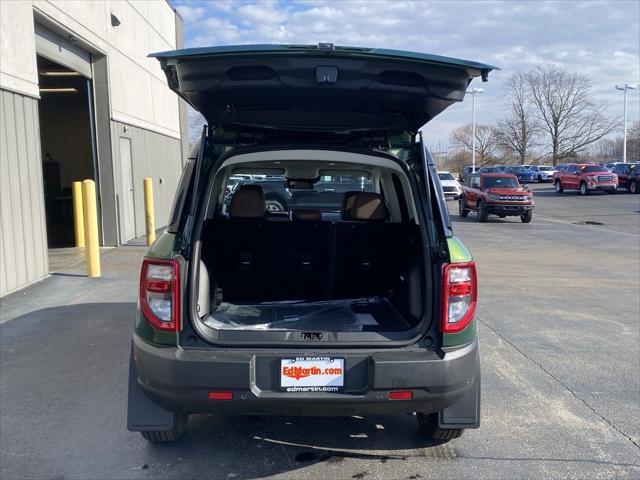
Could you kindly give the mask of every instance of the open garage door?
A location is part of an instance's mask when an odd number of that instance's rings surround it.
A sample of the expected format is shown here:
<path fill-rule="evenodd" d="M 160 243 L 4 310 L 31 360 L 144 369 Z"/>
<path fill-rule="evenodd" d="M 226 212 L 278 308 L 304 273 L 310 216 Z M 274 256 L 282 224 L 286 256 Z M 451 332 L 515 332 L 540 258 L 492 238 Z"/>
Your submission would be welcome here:
<path fill-rule="evenodd" d="M 86 78 L 92 79 L 91 56 L 88 52 L 77 46 L 72 42 L 36 23 L 35 26 L 36 50 L 38 55 L 77 72 Z"/>
<path fill-rule="evenodd" d="M 40 134 L 43 165 L 44 198 L 50 263 L 50 270 L 56 270 L 56 259 L 65 257 L 67 253 L 58 249 L 75 246 L 71 190 L 72 182 L 88 179 L 98 180 L 96 154 L 91 55 L 70 41 L 36 23 L 35 27 L 39 91 L 40 95 L 39 108 Z"/>

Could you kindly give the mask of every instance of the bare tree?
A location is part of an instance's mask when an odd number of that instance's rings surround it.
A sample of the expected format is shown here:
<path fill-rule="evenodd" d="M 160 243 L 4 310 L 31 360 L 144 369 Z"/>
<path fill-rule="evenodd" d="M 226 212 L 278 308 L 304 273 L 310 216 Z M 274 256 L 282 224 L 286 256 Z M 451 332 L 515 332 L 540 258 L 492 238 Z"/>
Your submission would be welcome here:
<path fill-rule="evenodd" d="M 571 73 L 557 67 L 539 68 L 527 74 L 527 82 L 531 94 L 531 98 L 536 108 L 536 115 L 549 139 L 551 157 L 554 165 L 560 160 L 570 157 L 575 157 L 589 146 L 613 132 L 620 126 L 620 121 L 607 119 L 604 114 L 604 105 L 593 103 L 590 93 L 590 82 L 588 78 L 582 75 Z"/>
<path fill-rule="evenodd" d="M 497 131 L 494 127 L 483 125 L 476 125 L 476 164 L 480 167 L 495 159 L 499 149 L 499 145 Z M 464 149 L 471 152 L 473 148 L 472 124 L 468 124 L 460 127 L 452 132 L 451 138 L 456 147 Z"/>
<path fill-rule="evenodd" d="M 636 121 L 628 128 L 627 137 L 627 157 L 629 161 L 640 161 L 640 121 Z"/>
<path fill-rule="evenodd" d="M 534 147 L 538 145 L 538 137 L 541 132 L 541 127 L 539 122 L 532 112 L 532 106 L 527 85 L 527 76 L 524 72 L 518 71 L 510 76 L 506 82 L 507 110 L 506 117 L 498 123 L 498 142 L 507 152 L 518 157 L 520 164 L 524 164 L 528 155 Z"/>

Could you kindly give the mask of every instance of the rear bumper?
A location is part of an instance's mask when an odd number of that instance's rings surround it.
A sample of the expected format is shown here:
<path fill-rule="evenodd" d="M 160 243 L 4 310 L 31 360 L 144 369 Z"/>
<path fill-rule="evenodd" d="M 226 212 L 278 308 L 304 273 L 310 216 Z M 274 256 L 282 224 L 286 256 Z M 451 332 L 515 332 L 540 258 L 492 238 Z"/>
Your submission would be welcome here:
<path fill-rule="evenodd" d="M 534 205 L 508 204 L 485 204 L 491 214 L 511 216 L 519 216 L 524 214 L 528 211 L 534 210 Z"/>
<path fill-rule="evenodd" d="M 438 352 L 418 348 L 369 351 L 321 351 L 322 355 L 345 358 L 345 387 L 342 393 L 292 393 L 279 391 L 279 359 L 308 354 L 293 350 L 254 351 L 237 349 L 215 350 L 190 350 L 154 347 L 136 337 L 133 344 L 138 386 L 149 399 L 171 412 L 194 413 L 303 415 L 314 416 L 335 416 L 381 414 L 403 414 L 416 411 L 426 413 L 443 410 L 479 389 L 480 377 L 478 345 L 477 339 L 465 346 Z M 412 400 L 388 400 L 388 393 L 395 390 L 412 390 Z M 207 393 L 217 391 L 233 392 L 232 400 L 210 400 Z M 313 355 L 321 354 L 314 350 Z"/>

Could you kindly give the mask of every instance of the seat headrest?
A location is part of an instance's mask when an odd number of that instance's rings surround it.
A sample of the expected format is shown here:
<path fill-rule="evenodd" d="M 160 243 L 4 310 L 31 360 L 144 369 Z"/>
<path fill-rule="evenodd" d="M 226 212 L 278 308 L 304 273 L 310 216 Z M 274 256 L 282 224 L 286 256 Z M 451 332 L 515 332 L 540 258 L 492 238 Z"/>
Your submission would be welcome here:
<path fill-rule="evenodd" d="M 362 192 L 359 191 L 348 191 L 344 193 L 341 205 L 341 217 L 343 220 L 350 216 L 350 212 L 355 200 L 356 195 Z"/>
<path fill-rule="evenodd" d="M 343 201 L 342 220 L 374 220 L 383 221 L 388 219 L 388 211 L 381 195 L 374 192 L 346 192 Z"/>
<path fill-rule="evenodd" d="M 232 218 L 259 218 L 264 217 L 266 209 L 264 194 L 262 188 L 257 185 L 242 185 L 234 192 L 229 209 L 229 216 Z"/>
<path fill-rule="evenodd" d="M 291 211 L 292 221 L 322 221 L 322 214 L 320 210 L 312 209 L 296 209 Z"/>

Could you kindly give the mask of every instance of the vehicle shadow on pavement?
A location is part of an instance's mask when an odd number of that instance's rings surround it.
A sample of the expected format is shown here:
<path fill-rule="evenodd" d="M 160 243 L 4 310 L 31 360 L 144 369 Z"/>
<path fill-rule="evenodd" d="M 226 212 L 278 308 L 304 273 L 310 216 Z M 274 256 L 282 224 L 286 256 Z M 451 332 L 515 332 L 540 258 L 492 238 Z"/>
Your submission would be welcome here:
<path fill-rule="evenodd" d="M 456 454 L 451 444 L 435 444 L 421 438 L 414 415 L 395 416 L 349 417 L 292 417 L 195 415 L 190 418 L 185 435 L 182 440 L 170 445 L 148 445 L 149 460 L 163 462 L 168 457 L 179 457 L 195 471 L 215 472 L 216 477 L 240 479 L 261 478 L 293 471 L 304 468 L 318 468 L 326 474 L 327 469 L 340 468 L 340 464 L 351 459 L 368 461 L 371 465 L 391 463 L 402 464 L 413 458 L 455 458 Z"/>
<path fill-rule="evenodd" d="M 31 311 L 0 325 L 0 346 L 2 409 L 0 421 L 0 448 L 3 452 L 0 473 L 1 478 L 177 478 L 192 477 L 194 472 L 206 473 L 206 477 L 242 479 L 261 477 L 310 468 L 319 468 L 317 475 L 335 468 L 339 478 L 342 461 L 363 459 L 379 465 L 394 462 L 401 463 L 415 457 L 452 458 L 456 456 L 451 444 L 439 445 L 430 443 L 421 437 L 413 415 L 361 417 L 294 417 L 195 415 L 190 417 L 185 437 L 173 444 L 150 444 L 138 434 L 126 430 L 127 377 L 130 344 L 135 314 L 135 302 L 74 304 Z"/>
<path fill-rule="evenodd" d="M 453 223 L 479 223 L 476 217 L 475 212 L 471 212 L 468 217 L 464 218 L 456 214 L 452 214 L 450 217 Z M 516 216 L 501 218 L 494 216 L 490 216 L 485 223 L 510 223 L 514 222 L 521 223 L 520 218 Z"/>

